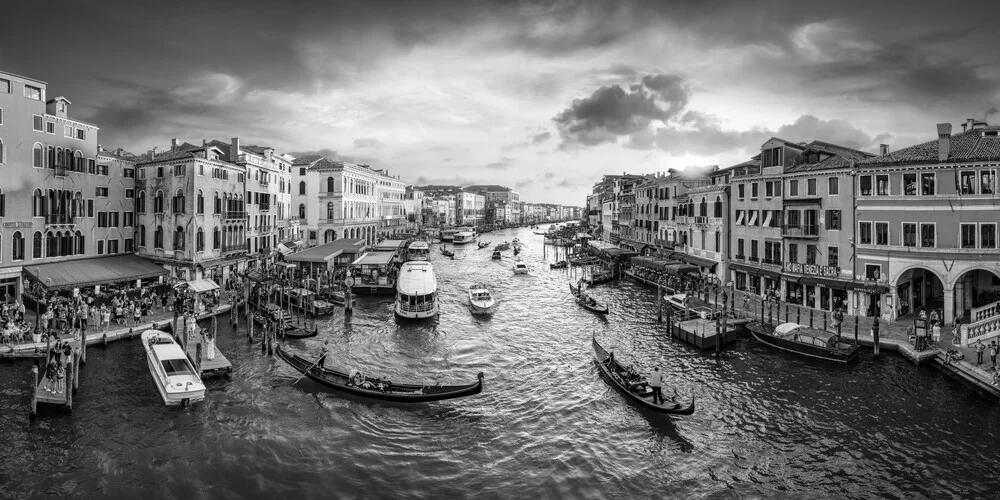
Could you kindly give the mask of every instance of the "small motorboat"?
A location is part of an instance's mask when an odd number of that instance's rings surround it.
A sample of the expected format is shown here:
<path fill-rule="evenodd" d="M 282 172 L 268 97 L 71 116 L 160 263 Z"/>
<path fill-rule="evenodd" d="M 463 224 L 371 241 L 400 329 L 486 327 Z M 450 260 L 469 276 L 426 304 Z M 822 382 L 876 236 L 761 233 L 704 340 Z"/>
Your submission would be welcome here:
<path fill-rule="evenodd" d="M 275 348 L 276 355 L 310 380 L 328 388 L 358 396 L 401 403 L 418 403 L 457 398 L 479 394 L 484 388 L 484 376 L 482 372 L 478 373 L 476 382 L 464 385 L 449 385 L 431 384 L 427 385 L 394 383 L 386 379 L 371 377 L 359 371 L 346 373 L 318 366 L 318 362 L 285 352 L 280 345 Z"/>
<path fill-rule="evenodd" d="M 847 363 L 857 358 L 859 347 L 855 344 L 842 341 L 840 336 L 835 333 L 808 327 L 794 323 L 784 323 L 774 326 L 757 321 L 745 325 L 755 339 L 773 347 L 798 354 L 841 363 Z"/>
<path fill-rule="evenodd" d="M 504 242 L 495 246 L 495 250 L 503 251 L 508 250 L 511 248 L 510 242 Z"/>
<path fill-rule="evenodd" d="M 598 314 L 606 314 L 610 311 L 607 305 L 601 304 L 585 293 L 581 293 L 577 298 L 577 303 L 587 309 Z"/>
<path fill-rule="evenodd" d="M 491 259 L 496 260 L 501 260 L 502 258 L 502 254 L 500 250 L 494 250 L 492 254 Z"/>
<path fill-rule="evenodd" d="M 481 241 L 479 242 L 478 243 L 478 248 L 481 249 L 489 247 L 491 245 L 491 241 Z"/>
<path fill-rule="evenodd" d="M 659 412 L 678 415 L 692 415 L 695 409 L 695 402 L 693 397 L 688 405 L 676 401 L 676 388 L 673 392 L 675 396 L 657 404 L 652 404 L 652 390 L 635 370 L 618 362 L 613 354 L 609 353 L 593 338 L 592 342 L 596 360 L 605 379 L 609 380 L 614 387 L 631 401 L 644 408 Z"/>
<path fill-rule="evenodd" d="M 513 274 L 518 275 L 528 274 L 528 267 L 526 263 L 520 259 L 517 259 L 513 265 Z"/>
<path fill-rule="evenodd" d="M 693 295 L 681 293 L 668 296 L 663 299 L 667 304 L 682 314 L 699 317 L 703 319 L 713 319 L 719 314 L 710 304 Z"/>
<path fill-rule="evenodd" d="M 453 251 L 451 251 L 444 247 L 442 247 L 441 250 L 441 254 L 445 256 L 446 257 L 453 258 L 455 254 Z"/>
<path fill-rule="evenodd" d="M 470 286 L 469 291 L 470 306 L 473 314 L 490 314 L 496 304 L 496 301 L 487 285 L 479 283 Z"/>
<path fill-rule="evenodd" d="M 169 406 L 178 405 L 187 405 L 204 400 L 205 394 L 205 386 L 202 382 L 199 375 L 183 350 L 170 334 L 157 330 L 148 330 L 142 333 L 141 337 L 146 354 L 148 366 L 156 387 L 164 403 Z"/>
<path fill-rule="evenodd" d="M 550 264 L 550 269 L 560 269 L 567 268 L 568 266 L 568 262 L 564 260 L 560 260 L 560 261 Z"/>

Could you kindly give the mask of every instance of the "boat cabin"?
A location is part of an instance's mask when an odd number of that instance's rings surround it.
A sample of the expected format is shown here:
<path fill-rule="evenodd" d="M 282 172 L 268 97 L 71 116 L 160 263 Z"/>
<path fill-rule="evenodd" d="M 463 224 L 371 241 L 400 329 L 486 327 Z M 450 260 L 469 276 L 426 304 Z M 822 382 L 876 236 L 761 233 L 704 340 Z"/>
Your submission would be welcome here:
<path fill-rule="evenodd" d="M 429 261 L 430 249 L 429 245 L 426 241 L 416 240 L 411 242 L 407 248 L 406 262 L 415 261 Z"/>
<path fill-rule="evenodd" d="M 354 293 L 381 294 L 395 294 L 396 262 L 396 252 L 369 252 L 351 263 L 349 270 L 349 276 L 348 280 Z"/>
<path fill-rule="evenodd" d="M 784 323 L 775 327 L 773 335 L 777 337 L 794 341 L 802 344 L 835 349 L 838 348 L 838 334 L 813 328 L 809 328 L 795 323 Z"/>

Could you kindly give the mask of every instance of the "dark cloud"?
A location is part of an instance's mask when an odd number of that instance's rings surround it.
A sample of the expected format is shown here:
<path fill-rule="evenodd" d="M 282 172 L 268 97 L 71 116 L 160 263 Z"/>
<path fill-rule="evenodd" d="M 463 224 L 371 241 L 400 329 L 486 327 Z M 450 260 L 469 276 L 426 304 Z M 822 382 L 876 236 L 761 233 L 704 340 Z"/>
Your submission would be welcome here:
<path fill-rule="evenodd" d="M 619 136 L 627 136 L 647 129 L 654 120 L 667 121 L 679 113 L 687 103 L 688 93 L 681 78 L 674 75 L 659 74 L 644 76 L 640 84 L 631 85 L 627 91 L 619 85 L 603 86 L 596 90 L 590 97 L 574 100 L 570 106 L 553 118 L 565 144 L 577 143 L 590 146 L 606 142 L 615 142 Z"/>
<path fill-rule="evenodd" d="M 550 132 L 546 131 L 532 136 L 531 141 L 532 144 L 537 145 L 542 143 L 550 139 L 552 135 Z"/>

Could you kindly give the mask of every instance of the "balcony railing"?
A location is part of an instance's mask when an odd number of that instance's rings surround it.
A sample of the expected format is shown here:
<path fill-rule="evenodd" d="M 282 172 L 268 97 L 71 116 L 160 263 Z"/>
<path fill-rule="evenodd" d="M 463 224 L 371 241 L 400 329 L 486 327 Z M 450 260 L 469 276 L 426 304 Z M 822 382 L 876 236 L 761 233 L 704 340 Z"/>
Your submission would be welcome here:
<path fill-rule="evenodd" d="M 335 190 L 333 191 L 320 191 L 319 194 L 320 197 L 326 197 L 339 196 L 343 195 L 343 191 L 341 190 Z"/>
<path fill-rule="evenodd" d="M 696 224 L 707 224 L 708 222 L 708 217 L 706 216 L 695 216 L 693 217 L 695 225 Z"/>
<path fill-rule="evenodd" d="M 771 265 L 782 266 L 783 262 L 779 259 L 774 259 L 765 257 L 765 258 L 761 260 L 762 263 Z"/>
<path fill-rule="evenodd" d="M 790 237 L 818 237 L 818 225 L 782 225 L 782 235 Z"/>
<path fill-rule="evenodd" d="M 246 212 L 236 211 L 223 212 L 223 219 L 232 220 L 242 220 L 246 218 Z"/>
<path fill-rule="evenodd" d="M 247 243 L 232 245 L 223 245 L 221 251 L 224 253 L 244 252 L 247 250 Z"/>
<path fill-rule="evenodd" d="M 45 216 L 45 222 L 47 225 L 54 224 L 75 224 L 75 218 L 71 214 L 65 213 L 61 213 L 57 214 L 49 214 Z"/>
<path fill-rule="evenodd" d="M 271 207 L 268 205 L 259 205 L 258 207 L 258 211 L 262 213 L 265 213 L 270 211 Z"/>
<path fill-rule="evenodd" d="M 746 260 L 746 256 L 743 254 L 738 254 L 733 257 L 737 260 Z"/>
<path fill-rule="evenodd" d="M 674 221 L 678 224 L 687 224 L 688 222 L 688 216 L 677 216 Z"/>

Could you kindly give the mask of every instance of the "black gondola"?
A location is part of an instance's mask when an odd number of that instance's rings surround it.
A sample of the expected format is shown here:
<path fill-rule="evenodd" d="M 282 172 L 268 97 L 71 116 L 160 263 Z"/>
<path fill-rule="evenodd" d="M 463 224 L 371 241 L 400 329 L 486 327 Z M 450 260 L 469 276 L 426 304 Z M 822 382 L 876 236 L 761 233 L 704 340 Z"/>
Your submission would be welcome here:
<path fill-rule="evenodd" d="M 404 403 L 417 403 L 444 400 L 474 395 L 480 393 L 484 386 L 484 376 L 482 372 L 478 373 L 476 382 L 466 385 L 429 385 L 401 384 L 377 378 L 368 377 L 358 372 L 348 374 L 316 366 L 315 362 L 284 351 L 281 346 L 277 346 L 275 354 L 309 379 L 328 388 L 362 397 Z"/>
<path fill-rule="evenodd" d="M 550 269 L 560 269 L 568 267 L 568 262 L 564 260 L 562 260 L 555 263 L 550 264 Z"/>
<path fill-rule="evenodd" d="M 609 312 L 609 308 L 605 305 L 599 303 L 585 293 L 577 296 L 577 303 L 587 309 L 598 314 L 606 314 Z"/>
<path fill-rule="evenodd" d="M 500 250 L 494 250 L 491 257 L 494 260 L 501 260 L 502 258 L 502 254 Z"/>
<path fill-rule="evenodd" d="M 630 400 L 644 408 L 663 413 L 682 415 L 692 415 L 695 409 L 695 401 L 693 396 L 688 406 L 673 400 L 666 400 L 658 404 L 652 404 L 652 391 L 644 381 L 631 369 L 622 365 L 597 342 L 596 338 L 592 338 L 594 353 L 603 377 L 609 380 L 613 386 Z"/>
<path fill-rule="evenodd" d="M 580 295 L 580 290 L 579 286 L 574 286 L 571 282 L 569 285 L 569 289 L 571 293 L 574 297 L 579 297 Z"/>

